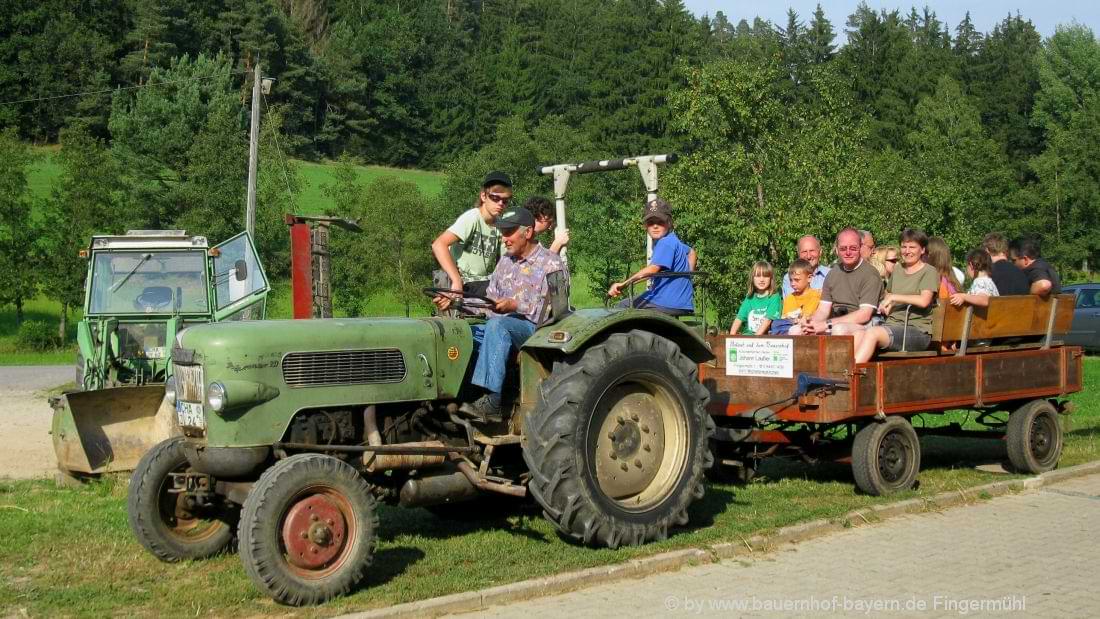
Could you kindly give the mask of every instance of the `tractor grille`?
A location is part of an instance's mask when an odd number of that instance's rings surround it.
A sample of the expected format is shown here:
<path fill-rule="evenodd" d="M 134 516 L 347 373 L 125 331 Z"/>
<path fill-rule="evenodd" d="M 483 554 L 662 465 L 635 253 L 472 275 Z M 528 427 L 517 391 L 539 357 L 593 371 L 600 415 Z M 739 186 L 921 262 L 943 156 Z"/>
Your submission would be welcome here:
<path fill-rule="evenodd" d="M 299 352 L 289 353 L 283 358 L 282 369 L 284 382 L 291 387 L 302 387 L 402 382 L 406 376 L 406 367 L 402 353 L 395 349 L 385 350 L 331 351 L 317 352 Z"/>
<path fill-rule="evenodd" d="M 175 364 L 173 372 L 177 382 L 177 399 L 188 402 L 196 402 L 200 403 L 204 402 L 204 390 L 203 369 L 201 365 L 191 365 Z"/>

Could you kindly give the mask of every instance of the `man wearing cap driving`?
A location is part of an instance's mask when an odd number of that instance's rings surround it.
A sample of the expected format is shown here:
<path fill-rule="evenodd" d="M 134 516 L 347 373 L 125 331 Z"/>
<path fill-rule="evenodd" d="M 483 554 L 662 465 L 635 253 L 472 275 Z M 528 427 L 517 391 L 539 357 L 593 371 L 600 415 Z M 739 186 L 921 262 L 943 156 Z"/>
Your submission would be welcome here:
<path fill-rule="evenodd" d="M 648 235 L 653 241 L 653 251 L 650 263 L 625 280 L 612 284 L 608 291 L 608 297 L 619 297 L 623 289 L 635 282 L 650 278 L 661 271 L 686 272 L 694 270 L 695 258 L 694 250 L 682 242 L 672 230 L 671 207 L 665 200 L 657 198 L 647 203 L 643 215 L 643 221 Z M 634 298 L 633 307 L 641 309 L 651 309 L 675 316 L 692 314 L 694 310 L 693 299 L 693 286 L 691 277 L 652 278 L 650 287 L 640 295 Z M 630 307 L 630 300 L 624 300 L 619 307 Z"/>
<path fill-rule="evenodd" d="M 501 396 L 508 360 L 534 332 L 537 325 L 548 317 L 548 275 L 560 271 L 569 277 L 560 257 L 534 240 L 535 219 L 529 211 L 521 207 L 513 207 L 503 213 L 495 222 L 503 241 L 505 256 L 501 258 L 491 276 L 485 296 L 495 301 L 494 308 L 485 310 L 488 319 L 484 325 L 474 325 L 473 332 L 477 355 L 471 382 L 487 391 L 482 397 L 461 407 L 461 411 L 484 420 L 499 418 L 501 410 Z"/>
<path fill-rule="evenodd" d="M 452 290 L 484 296 L 490 276 L 501 254 L 501 234 L 493 225 L 497 218 L 509 205 L 513 197 L 512 182 L 509 176 L 503 172 L 493 171 L 488 174 L 483 181 L 476 205 L 462 214 L 450 227 L 439 235 L 432 243 L 432 252 L 443 271 L 449 276 Z M 454 299 L 440 294 L 433 301 L 440 310 L 446 310 Z"/>

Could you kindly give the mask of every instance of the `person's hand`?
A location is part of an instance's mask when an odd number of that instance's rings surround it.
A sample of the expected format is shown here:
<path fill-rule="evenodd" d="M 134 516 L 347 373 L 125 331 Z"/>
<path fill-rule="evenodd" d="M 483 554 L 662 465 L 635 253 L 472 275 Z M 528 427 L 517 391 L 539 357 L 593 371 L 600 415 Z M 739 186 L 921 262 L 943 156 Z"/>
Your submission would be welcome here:
<path fill-rule="evenodd" d="M 559 248 L 566 246 L 570 241 L 569 229 L 559 228 L 554 231 L 554 238 L 553 245 Z"/>
<path fill-rule="evenodd" d="M 887 293 L 882 300 L 879 305 L 878 309 L 879 313 L 885 316 L 890 314 L 894 303 L 894 301 L 891 293 Z"/>
<path fill-rule="evenodd" d="M 621 290 L 624 286 L 624 282 L 617 282 L 612 284 L 608 291 L 607 296 L 613 298 L 617 297 L 621 295 Z"/>
<path fill-rule="evenodd" d="M 515 299 L 499 299 L 495 302 L 494 311 L 499 314 L 507 314 L 515 312 L 518 308 L 518 303 Z"/>
<path fill-rule="evenodd" d="M 954 306 L 962 306 L 965 302 L 965 294 L 957 292 L 950 295 L 949 300 L 950 304 Z"/>
<path fill-rule="evenodd" d="M 463 284 L 460 280 L 457 284 L 452 284 L 451 289 L 457 295 L 445 294 L 440 294 L 434 297 L 432 301 L 440 311 L 445 311 L 450 308 L 453 303 L 458 299 L 463 292 Z"/>

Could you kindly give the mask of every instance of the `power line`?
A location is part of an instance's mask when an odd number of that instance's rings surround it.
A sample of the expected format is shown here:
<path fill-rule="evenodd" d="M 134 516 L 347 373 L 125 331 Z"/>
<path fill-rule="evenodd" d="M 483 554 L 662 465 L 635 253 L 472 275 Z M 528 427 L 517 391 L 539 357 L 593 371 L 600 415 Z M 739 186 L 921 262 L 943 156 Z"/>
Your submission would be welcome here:
<path fill-rule="evenodd" d="M 279 144 L 277 135 L 278 131 L 277 130 L 272 132 L 276 149 L 280 152 L 282 163 L 282 168 L 284 179 L 286 183 L 289 197 L 293 200 L 294 199 L 294 195 L 290 185 L 287 169 L 287 165 L 286 161 L 287 157 L 285 152 L 283 152 Z M 270 110 L 270 105 L 265 94 L 261 91 L 261 96 L 263 101 Z"/>
<path fill-rule="evenodd" d="M 196 77 L 165 81 L 150 82 L 143 84 L 119 87 L 95 91 L 88 91 L 68 94 L 11 101 L 0 102 L 0 105 L 10 105 L 24 103 L 54 100 L 98 94 L 103 94 L 126 90 L 131 90 L 148 87 L 213 79 L 227 74 L 214 74 L 214 75 Z M 231 75 L 245 73 L 245 70 L 234 70 L 227 73 Z"/>

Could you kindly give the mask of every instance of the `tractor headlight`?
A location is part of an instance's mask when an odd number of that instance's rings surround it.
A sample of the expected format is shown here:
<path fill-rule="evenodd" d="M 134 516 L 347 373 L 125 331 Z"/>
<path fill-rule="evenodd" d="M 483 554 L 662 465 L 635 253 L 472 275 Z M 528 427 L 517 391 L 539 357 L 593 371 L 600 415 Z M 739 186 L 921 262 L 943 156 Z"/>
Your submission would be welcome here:
<path fill-rule="evenodd" d="M 174 406 L 177 400 L 177 384 L 175 376 L 170 376 L 165 383 L 165 396 L 170 404 Z"/>
<path fill-rule="evenodd" d="M 207 403 L 213 411 L 219 413 L 225 410 L 227 402 L 226 391 L 224 385 L 219 382 L 211 382 L 207 389 Z"/>

